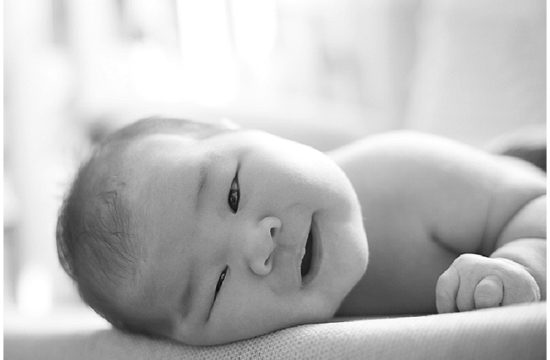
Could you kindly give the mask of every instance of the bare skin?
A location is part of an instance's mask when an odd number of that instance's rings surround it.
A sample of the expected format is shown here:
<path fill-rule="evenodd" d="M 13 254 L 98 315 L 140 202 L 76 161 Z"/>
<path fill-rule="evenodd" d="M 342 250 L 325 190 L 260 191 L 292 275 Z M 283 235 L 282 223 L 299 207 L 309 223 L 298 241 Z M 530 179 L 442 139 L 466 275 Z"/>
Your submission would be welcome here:
<path fill-rule="evenodd" d="M 426 135 L 403 132 L 370 138 L 335 151 L 330 155 L 346 173 L 354 186 L 361 204 L 369 244 L 370 262 L 366 273 L 342 304 L 336 315 L 366 315 L 411 314 L 460 311 L 539 300 L 546 295 L 546 240 L 545 177 L 540 171 L 518 161 L 493 156 L 450 141 Z"/>
<path fill-rule="evenodd" d="M 149 331 L 189 344 L 218 344 L 251 337 L 290 326 L 330 319 L 344 297 L 363 275 L 367 266 L 367 245 L 358 201 L 349 180 L 338 166 L 323 154 L 309 147 L 263 133 L 252 131 L 227 132 L 201 141 L 190 140 L 176 134 L 161 134 L 148 137 L 134 144 L 127 152 L 125 172 L 121 175 L 128 183 L 126 196 L 134 211 L 136 243 L 146 255 L 140 261 L 136 280 L 121 289 L 116 298 L 121 308 L 134 318 L 162 320 L 170 325 Z M 312 237 L 311 266 L 307 276 L 301 276 L 301 265 L 307 242 Z"/>
<path fill-rule="evenodd" d="M 175 134 L 151 135 L 129 149 L 123 176 L 128 182 L 127 197 L 136 212 L 134 227 L 146 257 L 141 260 L 136 281 L 121 289 L 117 300 L 129 315 L 146 319 L 164 319 L 171 325 L 152 332 L 189 344 L 218 344 L 243 339 L 298 324 L 329 320 L 334 315 L 392 315 L 459 311 L 541 300 L 546 291 L 545 175 L 527 164 L 498 157 L 440 138 L 406 132 L 370 137 L 325 155 L 311 148 L 256 131 L 236 131 L 195 142 Z M 304 276 L 300 272 L 308 242 L 313 243 L 311 271 Z"/>

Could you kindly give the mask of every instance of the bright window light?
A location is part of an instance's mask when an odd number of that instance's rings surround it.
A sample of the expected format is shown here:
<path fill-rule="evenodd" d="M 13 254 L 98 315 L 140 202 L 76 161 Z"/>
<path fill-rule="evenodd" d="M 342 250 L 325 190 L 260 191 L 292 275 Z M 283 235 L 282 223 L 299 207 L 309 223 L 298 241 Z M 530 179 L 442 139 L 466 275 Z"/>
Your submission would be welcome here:
<path fill-rule="evenodd" d="M 235 46 L 238 53 L 242 60 L 255 70 L 260 71 L 266 64 L 273 52 L 276 40 L 277 30 L 277 10 L 275 1 L 271 0 L 260 1 L 254 0 L 233 0 L 231 3 L 231 12 Z"/>
<path fill-rule="evenodd" d="M 179 33 L 183 73 L 182 85 L 185 98 L 204 105 L 226 105 L 232 101 L 238 93 L 239 81 L 236 62 L 232 52 L 229 31 L 229 23 L 226 2 L 218 0 L 178 0 L 177 7 Z"/>
<path fill-rule="evenodd" d="M 43 267 L 29 265 L 23 269 L 20 275 L 17 291 L 17 308 L 22 315 L 29 316 L 39 316 L 47 314 L 52 309 L 52 284 L 51 277 L 47 269 Z"/>
<path fill-rule="evenodd" d="M 181 85 L 181 81 L 179 81 L 179 74 L 176 62 L 170 57 L 168 53 L 161 48 L 150 43 L 145 42 L 141 42 L 134 45 L 131 49 L 128 57 L 133 87 L 140 98 L 151 101 L 162 102 L 177 101 L 179 97 Z"/>

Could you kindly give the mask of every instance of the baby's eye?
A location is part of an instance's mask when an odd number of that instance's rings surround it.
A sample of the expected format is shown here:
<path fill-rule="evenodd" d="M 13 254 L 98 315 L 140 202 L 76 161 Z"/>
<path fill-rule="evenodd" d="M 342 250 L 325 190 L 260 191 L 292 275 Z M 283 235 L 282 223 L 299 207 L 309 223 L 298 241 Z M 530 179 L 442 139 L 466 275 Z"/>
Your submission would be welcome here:
<path fill-rule="evenodd" d="M 239 204 L 240 196 L 240 190 L 238 180 L 238 173 L 237 173 L 232 181 L 228 197 L 228 204 L 233 213 L 237 213 Z"/>
<path fill-rule="evenodd" d="M 226 265 L 226 267 L 221 273 L 216 286 L 215 295 L 215 299 L 226 277 L 227 272 L 228 268 Z"/>

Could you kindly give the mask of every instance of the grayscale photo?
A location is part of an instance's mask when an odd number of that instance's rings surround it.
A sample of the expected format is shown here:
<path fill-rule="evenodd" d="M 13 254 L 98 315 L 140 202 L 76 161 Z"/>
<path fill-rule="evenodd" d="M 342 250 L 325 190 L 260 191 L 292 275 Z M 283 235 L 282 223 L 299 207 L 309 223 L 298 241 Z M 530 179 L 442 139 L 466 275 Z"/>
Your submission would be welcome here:
<path fill-rule="evenodd" d="M 132 360 L 161 359 L 448 359 L 545 359 L 547 278 L 546 151 L 546 1 L 540 0 L 54 0 L 4 0 L 3 132 L 4 270 L 4 358 L 8 360 L 107 359 Z"/>

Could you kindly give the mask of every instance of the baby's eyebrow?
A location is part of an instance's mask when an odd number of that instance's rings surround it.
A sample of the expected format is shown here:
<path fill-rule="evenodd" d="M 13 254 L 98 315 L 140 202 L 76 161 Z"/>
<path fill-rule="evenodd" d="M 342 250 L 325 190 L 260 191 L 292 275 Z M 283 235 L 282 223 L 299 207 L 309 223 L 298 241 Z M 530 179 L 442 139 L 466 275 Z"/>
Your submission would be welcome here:
<path fill-rule="evenodd" d="M 203 162 L 204 163 L 201 163 L 199 167 L 198 184 L 196 193 L 197 195 L 195 201 L 195 209 L 198 209 L 199 206 L 202 198 L 202 193 L 204 189 L 207 182 L 208 167 L 207 163 Z"/>

